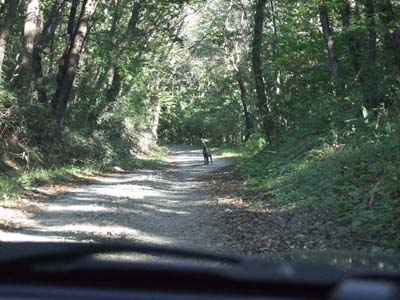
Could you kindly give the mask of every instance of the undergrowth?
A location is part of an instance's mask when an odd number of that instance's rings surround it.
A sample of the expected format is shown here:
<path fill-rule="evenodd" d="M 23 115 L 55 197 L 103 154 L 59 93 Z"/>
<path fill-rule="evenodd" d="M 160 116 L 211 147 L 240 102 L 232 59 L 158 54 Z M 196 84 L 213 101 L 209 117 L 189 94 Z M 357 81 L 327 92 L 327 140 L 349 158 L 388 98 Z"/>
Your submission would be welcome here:
<path fill-rule="evenodd" d="M 112 172 L 131 171 L 138 169 L 159 167 L 164 165 L 162 159 L 167 153 L 165 149 L 161 149 L 155 150 L 145 158 L 140 159 L 133 157 L 129 159 L 119 159 L 106 165 L 102 164 L 85 164 L 80 166 L 72 164 L 60 167 L 50 168 L 39 167 L 20 171 L 16 171 L 0 174 L 0 200 L 7 201 L 12 201 L 20 198 L 25 192 L 38 187 L 59 184 L 77 184 L 87 182 L 89 177 L 98 174 L 104 174 Z"/>
<path fill-rule="evenodd" d="M 82 126 L 82 122 L 77 121 L 62 130 L 56 130 L 55 122 L 48 122 L 51 118 L 49 108 L 37 103 L 20 108 L 12 103 L 16 96 L 3 84 L 0 88 L 0 200 L 13 200 L 19 198 L 27 190 L 44 185 L 77 182 L 82 182 L 88 176 L 94 173 L 105 173 L 113 171 L 126 171 L 163 165 L 162 158 L 167 155 L 166 149 L 157 147 L 151 136 L 147 135 L 139 130 L 139 125 L 131 118 L 119 114 L 111 115 L 107 122 Z M 146 139 L 146 150 L 141 144 Z"/>
<path fill-rule="evenodd" d="M 244 147 L 231 150 L 236 156 L 236 166 L 240 171 L 241 179 L 244 187 L 263 195 L 259 201 L 271 201 L 288 209 L 302 209 L 310 211 L 318 217 L 315 226 L 319 226 L 318 220 L 326 218 L 335 219 L 338 226 L 338 235 L 348 237 L 357 244 L 374 250 L 394 249 L 400 247 L 400 138 L 398 120 L 387 117 L 384 122 L 382 116 L 378 121 L 370 122 L 365 121 L 345 125 L 343 131 L 309 132 L 286 133 L 266 146 L 264 139 L 254 139 Z M 220 153 L 230 152 L 223 148 Z"/>

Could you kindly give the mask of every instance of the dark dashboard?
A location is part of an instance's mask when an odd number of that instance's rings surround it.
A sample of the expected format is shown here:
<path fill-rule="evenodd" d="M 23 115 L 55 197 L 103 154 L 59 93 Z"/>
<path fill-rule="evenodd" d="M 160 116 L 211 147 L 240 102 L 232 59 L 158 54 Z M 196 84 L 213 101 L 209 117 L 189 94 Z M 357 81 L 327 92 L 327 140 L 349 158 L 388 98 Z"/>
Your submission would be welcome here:
<path fill-rule="evenodd" d="M 331 266 L 294 262 L 268 262 L 254 258 L 246 258 L 189 250 L 147 245 L 125 244 L 83 244 L 9 243 L 0 245 L 0 300 L 87 300 L 178 300 L 182 299 L 195 300 L 228 299 L 232 300 L 263 299 L 320 299 L 358 300 L 381 299 L 399 299 L 400 273 L 395 271 L 345 270 Z M 174 257 L 175 260 L 164 262 L 158 261 L 146 262 L 99 259 L 96 255 L 103 254 L 132 252 L 146 254 Z"/>

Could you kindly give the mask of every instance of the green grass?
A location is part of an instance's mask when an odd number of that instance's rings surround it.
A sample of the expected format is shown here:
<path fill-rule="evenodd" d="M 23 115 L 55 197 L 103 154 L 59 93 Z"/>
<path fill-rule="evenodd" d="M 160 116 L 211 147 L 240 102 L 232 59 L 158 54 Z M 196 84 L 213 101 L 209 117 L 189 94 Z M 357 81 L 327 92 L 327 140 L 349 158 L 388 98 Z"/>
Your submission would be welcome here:
<path fill-rule="evenodd" d="M 168 148 L 164 147 L 158 147 L 157 149 L 153 150 L 151 154 L 149 156 L 150 159 L 155 160 L 159 162 L 163 161 L 162 160 L 170 155 Z"/>
<path fill-rule="evenodd" d="M 245 151 L 245 148 L 246 147 L 233 145 L 233 146 L 213 147 L 212 150 L 213 154 L 228 158 L 238 158 L 244 155 Z"/>
<path fill-rule="evenodd" d="M 101 164 L 92 164 L 89 166 L 80 166 L 70 165 L 54 168 L 37 168 L 29 170 L 25 170 L 20 172 L 11 172 L 0 175 L 0 201 L 12 201 L 20 198 L 25 192 L 38 187 L 56 184 L 76 184 L 83 183 L 88 181 L 88 177 L 97 174 L 103 174 L 115 171 L 131 171 L 146 168 L 156 168 L 166 166 L 163 160 L 168 154 L 167 148 L 160 148 L 152 152 L 146 159 L 131 158 L 133 159 L 122 158 L 116 162 L 105 165 Z"/>
<path fill-rule="evenodd" d="M 21 173 L 9 173 L 0 176 L 0 200 L 12 201 L 19 198 L 27 191 L 38 187 L 52 184 L 73 183 L 83 182 L 85 177 L 94 174 L 96 168 L 67 166 L 59 168 L 49 169 L 40 168 L 19 172 Z"/>
<path fill-rule="evenodd" d="M 271 195 L 272 201 L 288 209 L 301 209 L 312 211 L 321 218 L 328 217 L 336 219 L 340 225 L 341 234 L 349 236 L 356 241 L 371 248 L 393 249 L 400 246 L 400 157 L 399 137 L 395 135 L 388 135 L 378 138 L 374 137 L 359 139 L 352 137 L 344 139 L 339 143 L 327 133 L 315 135 L 292 136 L 272 143 L 260 151 L 254 150 L 254 143 L 246 148 L 234 149 L 236 159 L 236 165 L 239 170 L 243 184 L 247 189 L 254 190 Z M 220 153 L 230 153 L 230 151 L 224 150 Z"/>

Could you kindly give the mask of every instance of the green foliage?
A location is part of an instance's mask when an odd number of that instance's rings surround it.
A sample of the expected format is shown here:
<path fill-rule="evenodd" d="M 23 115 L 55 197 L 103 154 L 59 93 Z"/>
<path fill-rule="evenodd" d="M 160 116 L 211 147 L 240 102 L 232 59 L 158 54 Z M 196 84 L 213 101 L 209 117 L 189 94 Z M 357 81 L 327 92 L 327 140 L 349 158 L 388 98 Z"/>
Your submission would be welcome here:
<path fill-rule="evenodd" d="M 16 97 L 11 88 L 7 86 L 6 85 L 4 82 L 0 81 L 0 109 L 4 109 L 9 107 L 15 102 L 16 98 Z"/>
<path fill-rule="evenodd" d="M 20 36 L 24 26 L 25 3 L 19 7 L 17 19 L 12 34 L 7 42 L 6 57 L 0 84 L 0 171 L 61 167 L 65 165 L 87 166 L 91 164 L 105 167 L 118 164 L 135 167 L 137 153 L 150 151 L 155 148 L 156 140 L 153 130 L 157 117 L 156 113 L 159 103 L 168 93 L 165 86 L 159 83 L 166 53 L 175 37 L 176 23 L 180 21 L 181 7 L 186 1 L 148 1 L 141 4 L 139 13 L 140 19 L 135 29 L 130 22 L 135 2 L 118 1 L 111 4 L 100 3 L 93 21 L 93 26 L 85 44 L 85 50 L 81 56 L 81 62 L 71 94 L 64 128 L 59 128 L 56 122 L 55 111 L 51 102 L 56 89 L 61 58 L 66 46 L 65 39 L 70 7 L 68 2 L 55 34 L 47 44 L 42 56 L 42 64 L 49 103 L 39 103 L 35 85 L 32 81 L 30 100 L 26 90 L 23 96 L 28 100 L 25 104 L 20 99 L 22 92 L 16 89 L 13 78 L 18 75 L 19 61 L 12 57 L 11 53 L 22 53 Z M 43 1 L 41 7 L 45 24 L 54 13 L 52 1 Z M 120 76 L 118 84 L 114 85 L 116 74 Z M 8 86 L 4 82 L 12 82 Z"/>
<path fill-rule="evenodd" d="M 320 219 L 329 218 L 338 219 L 341 226 L 339 234 L 348 235 L 355 241 L 370 248 L 376 247 L 392 249 L 398 246 L 400 220 L 398 210 L 400 202 L 400 140 L 398 132 L 389 128 L 399 128 L 398 120 L 386 119 L 380 114 L 382 123 L 386 123 L 386 129 L 380 129 L 376 122 L 368 129 L 359 124 L 357 135 L 344 131 L 339 136 L 331 131 L 312 135 L 308 133 L 292 135 L 286 135 L 259 151 L 255 151 L 251 146 L 242 150 L 237 165 L 241 172 L 243 183 L 247 188 L 257 190 L 261 194 L 269 194 L 273 201 L 289 209 L 296 208 L 311 211 Z"/>
<path fill-rule="evenodd" d="M 115 161 L 108 160 L 107 165 L 103 162 L 91 162 L 81 166 L 76 163 L 60 167 L 48 168 L 32 168 L 34 169 L 18 172 L 10 172 L 0 175 L 0 200 L 7 201 L 13 201 L 22 196 L 25 192 L 42 186 L 46 186 L 56 184 L 80 184 L 88 182 L 93 175 L 118 171 L 131 171 L 144 168 L 149 168 L 162 167 L 165 163 L 161 160 L 167 153 L 165 149 L 160 148 L 148 155 L 146 159 L 140 159 L 133 156 L 117 157 Z"/>
<path fill-rule="evenodd" d="M 254 26 L 254 1 L 245 0 L 237 1 L 216 0 L 208 1 L 152 1 L 100 1 L 81 54 L 73 89 L 64 92 L 70 95 L 63 128 L 57 125 L 56 102 L 52 104 L 65 62 L 62 58 L 64 52 L 69 53 L 67 31 L 71 1 L 67 1 L 56 30 L 45 45 L 31 45 L 45 48 L 41 54 L 43 78 L 36 78 L 22 91 L 17 89 L 16 80 L 21 69 L 26 2 L 21 1 L 11 34 L 7 39 L 0 83 L 0 172 L 0 188 L 7 199 L 25 187 L 68 180 L 89 169 L 131 168 L 144 167 L 147 163 L 137 159 L 138 153 L 152 151 L 157 142 L 199 144 L 202 139 L 208 139 L 211 146 L 239 146 L 233 153 L 221 150 L 225 155 L 238 153 L 243 180 L 249 188 L 266 190 L 277 203 L 289 207 L 301 207 L 335 215 L 343 224 L 343 230 L 356 238 L 381 247 L 392 247 L 398 237 L 399 219 L 399 110 L 400 88 L 398 43 L 393 43 L 400 13 L 399 4 L 393 0 L 393 12 L 387 12 L 373 0 L 349 6 L 348 19 L 344 10 L 346 1 L 266 1 L 262 51 L 263 78 L 266 85 L 268 108 L 259 105 L 255 91 L 255 80 L 252 68 L 252 46 Z M 271 133 L 271 140 L 267 140 L 261 128 L 261 111 L 267 111 L 275 126 Z M 319 5 L 325 5 L 331 33 L 328 38 L 322 34 Z M 41 7 L 44 25 L 52 15 L 54 1 L 42 0 Z M 336 56 L 338 77 L 344 86 L 343 96 L 337 93 L 332 56 Z M 43 82 L 50 101 L 40 101 L 38 85 Z M 243 142 L 250 132 L 253 137 L 242 147 Z M 372 9 L 373 19 L 368 3 L 376 4 Z M 39 66 L 37 59 L 30 71 Z M 39 33 L 34 42 L 42 41 Z M 2 17 L 7 14 L 3 6 Z"/>

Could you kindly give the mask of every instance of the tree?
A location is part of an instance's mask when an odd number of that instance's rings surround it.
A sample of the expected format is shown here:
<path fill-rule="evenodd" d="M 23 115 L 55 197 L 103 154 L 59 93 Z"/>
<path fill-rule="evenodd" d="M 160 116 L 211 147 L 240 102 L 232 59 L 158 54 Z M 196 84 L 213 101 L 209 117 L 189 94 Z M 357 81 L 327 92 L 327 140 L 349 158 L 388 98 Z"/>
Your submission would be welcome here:
<path fill-rule="evenodd" d="M 62 127 L 64 122 L 67 105 L 76 73 L 84 43 L 88 33 L 89 25 L 96 10 L 96 8 L 100 0 L 85 0 L 82 5 L 81 11 L 77 25 L 74 31 L 72 31 L 72 27 L 69 23 L 69 34 L 71 38 L 71 45 L 70 48 L 67 42 L 68 53 L 65 60 L 65 72 L 62 72 L 57 84 L 57 90 L 53 100 L 56 105 L 56 118 L 58 126 Z"/>
<path fill-rule="evenodd" d="M 133 131 L 137 136 L 153 139 L 157 132 L 163 141 L 192 143 L 206 136 L 220 143 L 237 143 L 251 139 L 257 126 L 269 140 L 276 134 L 306 131 L 341 130 L 338 125 L 343 120 L 357 119 L 363 106 L 379 115 L 383 103 L 395 103 L 398 96 L 398 45 L 397 2 L 389 0 L 282 1 L 266 0 L 229 0 L 189 1 L 59 0 L 26 0 L 17 7 L 17 2 L 2 0 L 0 8 L 1 23 L 0 36 L 0 66 L 7 65 L 0 92 L 10 89 L 17 97 L 8 97 L 6 102 L 0 99 L 1 107 L 20 106 L 26 126 L 42 130 L 36 136 L 50 132 L 56 119 L 60 129 L 67 128 L 65 135 L 79 127 L 92 139 L 101 129 L 119 136 Z M 36 146 L 39 140 L 31 137 L 27 141 Z M 6 81 L 15 81 L 14 87 L 7 85 Z M 23 22 L 28 6 L 30 14 Z M 36 99 L 44 105 L 36 105 Z M 56 141 L 49 137 L 48 143 Z M 32 82 L 36 90 L 31 91 Z M 24 45 L 20 42 L 24 35 Z M 35 105 L 26 105 L 28 101 Z"/>
<path fill-rule="evenodd" d="M 248 141 L 251 136 L 253 129 L 253 123 L 252 116 L 249 109 L 249 105 L 247 81 L 248 74 L 246 69 L 247 65 L 247 60 L 249 53 L 249 44 L 251 37 L 251 21 L 248 16 L 249 4 L 247 1 L 241 1 L 237 5 L 235 1 L 231 1 L 224 20 L 222 36 L 224 36 L 222 46 L 224 50 L 224 54 L 232 68 L 227 67 L 227 72 L 231 72 L 238 85 L 243 113 L 244 119 L 244 142 Z M 231 34 L 228 32 L 233 30 L 237 32 L 241 31 L 241 35 L 233 39 Z"/>
<path fill-rule="evenodd" d="M 134 1 L 132 5 L 131 16 L 128 25 L 127 31 L 124 39 L 119 41 L 118 45 L 119 51 L 116 61 L 112 66 L 112 82 L 110 87 L 107 92 L 107 103 L 111 103 L 115 102 L 120 93 L 122 87 L 122 83 L 123 77 L 121 73 L 120 67 L 118 66 L 119 58 L 123 57 L 124 53 L 129 50 L 132 43 L 134 39 L 138 23 L 139 23 L 139 16 L 141 11 L 141 7 L 139 2 Z M 115 31 L 114 30 L 114 26 L 116 19 L 113 23 L 113 27 L 111 28 L 111 32 Z M 115 19 L 119 15 L 116 11 Z"/>
<path fill-rule="evenodd" d="M 366 86 L 367 106 L 372 109 L 377 108 L 381 101 L 380 93 L 378 85 L 379 83 L 379 79 L 377 71 L 377 35 L 376 12 L 376 8 L 373 0 L 364 0 L 364 4 L 366 13 L 366 19 L 368 30 L 368 46 L 367 65 L 365 70 L 366 78 Z"/>
<path fill-rule="evenodd" d="M 354 70 L 357 76 L 357 78 L 361 85 L 364 85 L 365 83 L 364 73 L 362 71 L 362 45 L 360 37 L 355 33 L 353 31 L 351 27 L 352 26 L 351 21 L 351 8 L 349 0 L 342 0 L 340 11 L 341 13 L 342 24 L 345 30 L 347 30 L 347 38 L 346 40 L 349 53 Z"/>
<path fill-rule="evenodd" d="M 335 96 L 339 98 L 339 99 L 343 99 L 344 95 L 344 87 L 342 77 L 340 73 L 340 68 L 339 61 L 337 53 L 336 44 L 334 37 L 334 33 L 331 27 L 329 18 L 328 7 L 324 4 L 320 4 L 318 7 L 320 19 L 321 24 L 328 54 L 330 68 L 331 70 L 333 83 L 335 92 Z"/>
<path fill-rule="evenodd" d="M 7 40 L 9 37 L 11 33 L 12 28 L 15 22 L 16 15 L 18 4 L 19 6 L 19 0 L 6 0 L 5 5 L 4 3 L 5 16 L 4 23 L 1 24 L 0 33 L 0 81 L 1 79 L 3 62 L 4 60 L 7 42 Z"/>
<path fill-rule="evenodd" d="M 27 7 L 27 12 L 25 20 L 24 31 L 23 47 L 24 51 L 23 52 L 20 66 L 15 84 L 18 88 L 26 92 L 30 87 L 31 82 L 32 78 L 32 65 L 33 57 L 34 39 L 37 34 L 38 30 L 39 17 L 40 11 L 40 0 L 29 0 Z M 25 100 L 26 95 L 20 98 Z"/>
<path fill-rule="evenodd" d="M 38 94 L 38 101 L 44 104 L 47 104 L 48 100 L 47 90 L 45 80 L 42 63 L 43 54 L 50 42 L 54 39 L 54 35 L 59 24 L 61 20 L 62 14 L 67 4 L 67 0 L 56 0 L 51 10 L 50 15 L 43 28 L 38 38 L 33 50 L 33 71 L 35 79 L 35 84 Z"/>
<path fill-rule="evenodd" d="M 238 84 L 240 90 L 244 116 L 245 116 L 245 129 L 244 142 L 248 141 L 251 135 L 253 127 L 253 124 L 250 112 L 249 113 L 248 104 L 247 89 L 245 83 L 242 76 L 242 72 L 239 71 L 237 74 L 237 78 Z"/>
<path fill-rule="evenodd" d="M 263 32 L 264 18 L 265 14 L 264 11 L 266 3 L 266 0 L 256 0 L 256 7 L 254 19 L 255 20 L 254 29 L 252 55 L 252 60 L 255 84 L 257 96 L 257 105 L 259 114 L 264 132 L 267 138 L 270 139 L 271 135 L 271 131 L 274 125 L 270 115 L 269 105 L 265 89 L 266 89 L 263 75 L 262 50 L 263 49 L 262 45 L 263 37 L 262 39 Z"/>
<path fill-rule="evenodd" d="M 384 26 L 384 42 L 386 49 L 392 52 L 393 59 L 388 61 L 393 62 L 397 68 L 397 71 L 400 72 L 400 25 L 396 24 L 394 8 L 390 0 L 379 0 L 378 2 L 379 14 Z"/>

